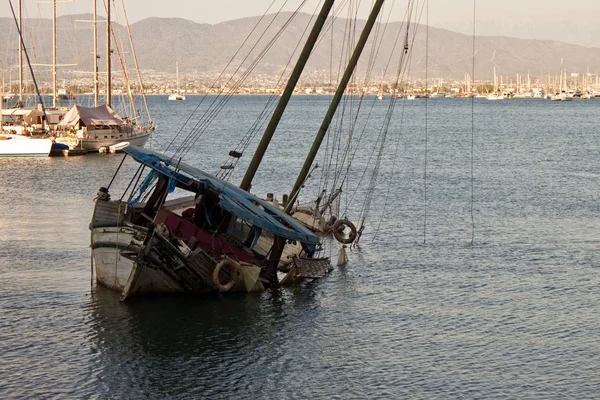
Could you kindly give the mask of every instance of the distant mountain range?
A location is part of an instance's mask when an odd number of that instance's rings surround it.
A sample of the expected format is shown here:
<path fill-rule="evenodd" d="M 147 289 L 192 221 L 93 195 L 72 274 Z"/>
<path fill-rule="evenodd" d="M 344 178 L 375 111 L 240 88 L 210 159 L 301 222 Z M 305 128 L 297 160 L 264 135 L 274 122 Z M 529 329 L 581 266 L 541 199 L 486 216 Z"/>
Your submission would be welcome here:
<path fill-rule="evenodd" d="M 529 1 L 517 10 L 505 10 L 510 6 L 503 5 L 498 1 L 495 7 L 491 1 L 483 7 L 478 7 L 476 19 L 476 32 L 483 36 L 506 36 L 524 39 L 533 39 L 556 40 L 588 47 L 600 47 L 600 26 L 597 22 L 598 6 L 590 7 L 591 1 L 580 1 L 569 4 L 564 2 L 563 6 L 569 12 L 562 12 L 552 11 L 554 2 L 547 0 L 547 6 L 536 7 Z M 444 15 L 437 15 L 432 25 L 442 27 L 460 33 L 471 34 L 473 30 L 473 16 L 468 13 L 461 12 L 461 7 L 457 7 Z"/>
<path fill-rule="evenodd" d="M 259 20 L 258 16 L 214 24 L 201 24 L 182 19 L 164 18 L 149 18 L 130 25 L 140 69 L 175 75 L 175 61 L 179 62 L 180 74 L 215 75 L 222 71 Z M 600 72 L 600 49 L 547 40 L 529 40 L 495 36 L 480 36 L 476 38 L 475 80 L 491 80 L 494 66 L 499 75 L 514 77 L 518 74 L 535 76 L 559 74 L 562 57 L 567 72 Z M 470 35 L 429 27 L 428 78 L 460 79 L 471 73 L 473 39 Z M 58 64 L 77 64 L 61 66 L 61 70 L 92 71 L 92 27 L 90 22 L 92 15 L 71 15 L 58 18 Z M 295 60 L 294 52 L 312 17 L 307 14 L 298 14 L 254 71 L 260 76 L 274 79 L 282 72 L 290 60 Z M 307 71 L 327 77 L 331 68 L 337 72 L 340 50 L 344 45 L 346 21 L 338 18 L 333 26 L 319 43 L 307 66 Z M 52 22 L 47 19 L 30 19 L 25 21 L 25 39 L 32 56 L 32 62 L 39 64 L 50 64 L 52 55 Z M 0 30 L 3 40 L 0 46 L 0 69 L 12 68 L 14 80 L 18 44 L 14 20 L 0 17 Z M 393 49 L 403 23 L 395 22 L 378 28 L 383 33 L 381 50 L 371 74 L 378 80 Z M 412 49 L 410 77 L 421 78 L 425 76 L 425 26 L 411 25 L 411 36 L 414 29 L 418 30 Z M 291 13 L 282 13 L 273 20 L 264 37 L 273 37 L 290 17 Z M 99 27 L 100 71 L 104 70 L 105 34 Z M 128 43 L 127 30 L 115 28 L 119 42 Z M 365 51 L 361 67 L 364 72 L 371 49 L 369 44 Z M 403 38 L 400 34 L 400 43 L 396 45 L 393 59 L 400 57 Z M 247 53 L 241 52 L 235 56 L 232 65 L 237 65 Z M 266 25 L 254 30 L 252 38 L 256 38 Z M 358 21 L 357 33 L 364 27 L 364 21 Z M 395 70 L 393 63 L 386 74 L 391 76 Z M 36 69 L 48 71 L 49 67 L 39 65 Z M 258 48 L 262 49 L 267 42 L 264 38 Z M 116 60 L 113 68 L 119 68 Z M 272 15 L 264 20 L 271 21 Z"/>

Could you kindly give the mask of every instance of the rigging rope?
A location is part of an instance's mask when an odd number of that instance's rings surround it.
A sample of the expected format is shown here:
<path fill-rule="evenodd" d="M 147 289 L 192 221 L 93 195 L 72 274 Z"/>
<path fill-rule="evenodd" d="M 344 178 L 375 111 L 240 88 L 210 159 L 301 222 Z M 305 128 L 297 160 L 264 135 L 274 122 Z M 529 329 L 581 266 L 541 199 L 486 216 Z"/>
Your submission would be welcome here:
<path fill-rule="evenodd" d="M 415 27 L 414 32 L 410 46 L 409 60 L 412 60 L 412 51 L 417 34 L 424 11 L 426 2 L 425 1 L 421 7 L 418 17 L 416 28 Z M 374 240 L 380 228 L 386 213 L 388 204 L 388 199 L 390 195 L 391 191 L 391 186 L 388 186 L 388 189 L 386 193 L 383 210 L 380 220 L 375 233 Z M 400 135 L 398 135 L 396 139 L 396 153 L 393 158 L 391 175 L 393 176 L 395 172 L 397 157 L 398 150 L 399 146 L 399 141 Z M 408 74 L 410 74 L 410 66 L 412 63 L 412 61 L 408 61 Z M 427 108 L 426 111 L 425 118 L 425 122 L 427 125 Z M 413 4 L 415 10 L 419 9 L 418 5 Z M 404 50 L 407 51 L 407 43 L 405 42 Z M 404 113 L 404 107 L 403 109 L 403 115 Z M 410 17 L 408 21 L 410 22 Z M 425 104 L 427 107 L 427 102 Z M 408 23 L 407 28 L 408 30 Z"/>
<path fill-rule="evenodd" d="M 249 146 L 251 142 L 263 128 L 275 107 L 278 96 L 274 93 L 269 98 L 264 108 L 255 121 L 237 145 L 234 151 L 236 152 L 243 153 Z M 287 81 L 291 72 L 287 72 L 302 41 L 313 21 L 316 16 L 316 9 L 308 24 L 307 24 L 294 49 L 291 53 L 286 66 L 280 75 L 276 84 L 276 88 L 279 89 L 282 82 Z M 231 168 L 227 169 L 222 169 L 220 174 L 216 175 L 222 179 L 229 179 L 231 176 L 241 157 L 233 157 L 230 152 L 230 158 L 234 158 L 234 161 L 230 164 Z M 228 160 L 224 161 L 225 166 Z"/>
<path fill-rule="evenodd" d="M 424 194 L 423 227 L 423 244 L 427 243 L 426 242 L 427 220 L 427 200 L 428 202 L 427 193 L 428 188 L 427 183 L 428 139 L 428 95 L 425 100 L 425 132 L 424 155 L 424 165 L 423 184 Z M 427 9 L 426 14 L 426 49 L 425 47 L 426 54 L 425 61 L 426 65 L 425 74 L 426 91 L 428 87 L 428 72 L 429 50 L 429 1 L 426 0 L 426 5 Z"/>
<path fill-rule="evenodd" d="M 384 147 L 388 132 L 395 101 L 391 101 L 380 136 L 380 147 L 373 170 L 366 197 L 361 212 L 360 226 L 359 231 L 362 232 L 365 221 L 371 208 L 371 204 L 375 189 L 375 184 L 379 174 L 381 161 L 382 160 Z M 409 2 L 407 12 L 408 16 L 406 25 L 407 33 L 401 58 L 398 67 L 396 81 L 394 85 L 397 89 L 399 78 L 403 76 L 402 71 L 404 64 L 404 56 L 407 56 L 406 71 L 408 74 L 410 70 L 410 61 L 419 25 L 414 30 L 412 41 L 408 42 L 410 23 L 413 11 L 419 8 L 413 3 Z M 373 240 L 376 238 L 387 209 L 388 201 L 391 191 L 391 185 L 389 185 L 385 198 L 383 210 L 382 214 L 375 232 Z M 394 155 L 392 165 L 392 176 L 394 173 L 398 157 Z M 400 135 L 396 135 L 396 155 L 398 151 L 400 140 Z M 424 4 L 421 8 L 417 22 L 421 20 L 424 8 Z M 404 108 L 403 106 L 402 119 L 404 114 Z"/>
<path fill-rule="evenodd" d="M 229 92 L 223 95 L 224 89 L 219 92 L 202 116 L 192 128 L 184 140 L 175 151 L 173 156 L 178 153 L 181 157 L 186 155 L 191 148 L 191 144 L 199 139 L 219 113 L 230 98 L 234 95 L 236 91 L 274 44 L 298 13 L 307 0 L 304 0 L 300 6 L 290 17 L 283 26 L 259 54 L 251 63 L 238 80 L 234 82 Z M 227 87 L 247 59 L 274 22 L 279 13 L 276 13 L 250 50 L 246 56 L 223 87 Z M 242 44 L 236 53 L 238 53 L 262 20 L 264 16 L 264 14 L 255 27 Z M 206 94 L 196 108 L 194 112 L 186 121 L 184 127 L 199 107 L 208 94 Z M 213 85 L 216 84 L 227 68 L 233 60 L 233 56 L 230 62 L 219 76 Z M 176 135 L 167 149 L 173 144 L 178 135 Z"/>
<path fill-rule="evenodd" d="M 211 88 L 215 86 L 221 79 L 225 72 L 242 49 L 246 43 L 265 17 L 276 0 L 273 0 L 265 12 L 261 17 L 257 23 L 249 33 L 245 39 L 232 56 L 217 78 L 213 82 L 211 85 Z M 207 92 L 202 98 L 192 113 L 188 117 L 182 126 L 177 133 L 173 138 L 167 147 L 165 153 L 169 150 L 170 146 L 174 144 L 176 140 L 190 120 L 192 116 L 196 113 L 208 96 Z M 236 70 L 233 72 L 231 80 L 233 77 L 241 67 L 242 64 L 248 59 L 248 54 L 242 61 Z M 262 37 L 262 34 L 258 39 L 259 41 Z M 219 95 L 223 92 L 221 92 L 217 95 Z"/>
<path fill-rule="evenodd" d="M 474 129 L 474 97 L 471 97 L 471 166 L 471 201 L 470 205 L 471 225 L 471 244 L 473 247 L 474 241 L 474 233 L 475 229 L 474 218 Z M 474 84 L 475 64 L 475 48 L 476 8 L 476 0 L 473 0 L 473 32 L 472 65 L 472 73 L 471 80 Z"/>
<path fill-rule="evenodd" d="M 127 114 L 132 116 L 131 120 L 136 122 L 139 117 L 139 112 L 137 109 L 131 88 L 129 76 L 126 59 L 124 58 L 124 54 L 120 50 L 125 48 L 120 28 L 115 29 L 113 24 L 111 24 L 111 35 L 120 64 L 123 73 L 123 77 L 127 90 L 127 95 L 130 100 L 129 105 L 130 109 L 126 111 L 126 105 L 123 105 L 120 101 L 120 106 Z M 115 10 L 114 15 L 116 21 L 120 26 L 118 10 L 114 1 L 112 0 L 113 11 Z"/>
<path fill-rule="evenodd" d="M 232 153 L 239 153 L 232 157 L 234 160 L 229 163 L 227 162 L 231 159 L 225 161 L 222 165 L 226 168 L 220 171 L 217 175 L 223 179 L 229 179 L 231 176 L 240 159 L 239 154 L 246 150 L 251 142 L 263 127 L 275 106 L 276 95 L 272 95 L 269 99 L 262 112 L 248 131 L 244 136 Z M 280 85 L 280 83 L 284 81 L 283 77 L 288 67 L 291 63 L 296 51 L 302 43 L 302 39 L 312 24 L 313 20 L 316 16 L 319 6 L 317 3 L 317 7 L 313 13 L 311 18 L 299 40 L 296 45 L 296 47 L 292 53 L 289 60 L 276 85 L 277 89 Z M 335 18 L 335 10 L 325 25 L 324 31 L 330 30 L 333 25 L 333 21 Z M 325 35 L 321 35 L 319 41 L 319 42 L 324 39 Z M 348 2 L 346 0 L 342 3 Z"/>
<path fill-rule="evenodd" d="M 368 113 L 367 120 L 358 138 L 354 140 L 354 136 L 364 99 L 364 89 L 370 81 L 377 54 L 382 45 L 382 41 L 391 15 L 391 10 L 385 25 L 381 23 L 383 12 L 378 18 L 379 22 L 375 27 L 375 32 L 372 36 L 373 45 L 367 63 L 367 68 L 362 89 L 356 107 L 354 103 L 356 100 L 352 88 L 356 83 L 356 79 L 353 75 L 353 84 L 344 96 L 344 103 L 336 121 L 333 138 L 327 137 L 326 148 L 323 157 L 324 172 L 319 185 L 319 192 L 322 198 L 327 191 L 325 187 L 330 187 L 329 196 L 334 196 L 337 190 L 345 185 L 349 185 L 347 178 L 350 173 L 352 162 L 357 151 L 360 147 L 360 143 L 366 131 L 375 102 L 371 102 L 371 107 Z M 349 121 L 348 137 L 344 151 L 341 150 L 341 134 L 343 130 L 342 122 L 348 109 Z M 351 192 L 345 189 L 346 203 L 346 211 L 352 201 L 347 199 Z M 334 172 L 333 184 L 328 184 L 330 170 Z M 353 17 L 347 18 L 356 21 L 357 17 L 358 5 Z M 387 65 L 382 74 L 382 80 L 387 70 Z M 329 145 L 333 145 L 332 150 L 329 154 Z M 383 33 L 380 32 L 382 24 L 384 26 Z M 353 34 L 357 28 L 355 22 Z M 335 168 L 332 167 L 335 158 Z M 337 142 L 337 147 L 333 146 Z"/>
<path fill-rule="evenodd" d="M 358 181 L 354 193 L 346 205 L 345 214 L 353 201 L 363 180 L 365 177 L 374 155 L 381 136 L 378 136 L 370 156 L 368 160 L 367 165 Z M 381 47 L 383 37 L 387 28 L 391 14 L 391 10 L 384 29 L 384 30 L 377 46 L 373 46 L 369 62 L 369 72 L 373 70 L 376 55 Z M 393 84 L 394 92 L 397 92 L 398 84 L 401 80 L 402 70 L 404 63 L 404 53 L 401 53 L 395 79 Z M 384 74 L 388 70 L 394 54 L 394 49 L 396 49 L 398 44 L 399 38 L 404 26 L 404 22 L 402 22 L 395 39 L 390 56 L 384 69 Z M 366 130 L 370 123 L 371 116 L 374 109 L 376 100 L 373 100 L 365 123 L 361 134 L 358 141 L 360 142 L 362 138 L 366 133 Z M 390 107 L 393 111 L 396 101 L 396 96 L 391 96 L 390 103 L 388 106 L 388 114 L 390 111 Z M 357 145 L 350 159 L 350 164 L 352 161 L 356 155 L 359 145 Z M 407 9 L 404 20 L 408 20 L 408 7 Z M 383 131 L 385 128 L 385 123 L 382 129 Z M 369 192 L 367 192 L 367 196 L 369 196 Z"/>

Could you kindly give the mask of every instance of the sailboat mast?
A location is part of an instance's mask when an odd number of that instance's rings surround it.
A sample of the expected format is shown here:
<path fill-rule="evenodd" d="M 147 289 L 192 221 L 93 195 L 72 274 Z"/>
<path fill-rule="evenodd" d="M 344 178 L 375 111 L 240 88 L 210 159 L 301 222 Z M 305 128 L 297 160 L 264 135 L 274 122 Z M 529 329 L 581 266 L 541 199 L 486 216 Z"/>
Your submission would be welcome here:
<path fill-rule="evenodd" d="M 97 0 L 93 0 L 93 41 L 94 69 L 94 103 L 95 107 L 98 107 L 99 99 L 99 81 L 98 72 L 97 37 Z"/>
<path fill-rule="evenodd" d="M 385 0 L 377 0 L 372 9 L 366 24 L 357 43 L 351 58 L 348 64 L 327 112 L 312 145 L 308 155 L 291 192 L 290 191 L 289 201 L 286 206 L 286 213 L 290 212 L 300 189 L 307 177 L 318 152 L 320 146 L 325 136 L 348 84 L 351 78 L 355 68 L 379 13 Z"/>
<path fill-rule="evenodd" d="M 176 92 L 178 96 L 179 94 L 179 74 L 178 65 L 178 61 L 176 61 Z"/>
<path fill-rule="evenodd" d="M 560 74 L 559 85 L 560 87 L 559 92 L 560 94 L 563 90 L 563 58 L 561 58 L 561 65 Z"/>
<path fill-rule="evenodd" d="M 110 18 L 111 20 L 110 11 L 111 11 L 110 0 L 106 2 L 107 7 L 106 8 L 107 15 L 106 18 L 107 31 L 106 29 L 106 52 L 107 66 L 106 64 L 107 72 L 107 76 L 106 99 L 106 105 L 111 107 L 112 90 L 111 73 L 111 48 L 110 44 L 111 38 L 111 27 Z"/>
<path fill-rule="evenodd" d="M 56 108 L 57 106 L 57 38 L 56 15 L 56 0 L 52 0 L 53 14 L 53 107 Z"/>
<path fill-rule="evenodd" d="M 4 99 L 4 78 L 4 74 L 3 72 L 3 76 L 2 89 L 0 95 L 0 133 L 2 133 L 3 129 L 3 116 L 2 111 Z"/>
<path fill-rule="evenodd" d="M 17 105 L 18 109 L 19 108 L 23 107 L 23 52 L 23 47 L 22 40 L 19 40 L 19 97 Z M 21 33 L 23 28 L 22 21 L 22 1 L 20 0 L 18 2 L 18 28 Z"/>
<path fill-rule="evenodd" d="M 252 181 L 267 149 L 274 133 L 283 114 L 291 96 L 321 31 L 334 4 L 334 0 L 326 0 L 323 5 L 296 64 L 275 110 L 252 159 L 240 185 L 240 188 L 247 191 L 250 189 Z"/>
<path fill-rule="evenodd" d="M 27 62 L 32 79 L 38 98 L 39 103 L 44 116 L 44 120 L 48 121 L 45 107 L 35 76 L 29 56 L 24 45 L 24 41 L 21 29 L 13 8 L 11 0 L 9 0 L 9 4 L 14 21 L 16 25 L 21 45 L 22 45 Z"/>
<path fill-rule="evenodd" d="M 152 120 L 147 101 L 146 97 L 145 88 L 144 88 L 139 68 L 139 66 L 131 33 L 126 10 L 125 9 L 124 0 L 121 1 L 124 16 L 127 28 L 130 44 L 138 78 L 140 89 L 146 110 L 146 113 L 148 117 L 148 121 L 150 128 L 154 125 Z"/>

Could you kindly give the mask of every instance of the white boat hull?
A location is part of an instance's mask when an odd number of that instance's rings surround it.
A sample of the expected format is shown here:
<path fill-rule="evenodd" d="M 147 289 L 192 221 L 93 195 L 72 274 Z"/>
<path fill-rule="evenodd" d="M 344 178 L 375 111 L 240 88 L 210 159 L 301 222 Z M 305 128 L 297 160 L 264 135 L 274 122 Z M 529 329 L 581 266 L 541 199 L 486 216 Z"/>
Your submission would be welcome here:
<path fill-rule="evenodd" d="M 20 135 L 8 134 L 0 134 L 0 157 L 47 157 L 49 154 L 52 146 L 52 142 L 50 139 L 32 138 Z"/>
<path fill-rule="evenodd" d="M 136 241 L 136 231 L 125 227 L 99 227 L 92 229 L 92 254 L 95 262 L 96 276 L 97 281 L 106 286 L 119 291 L 123 290 L 134 266 L 134 262 L 132 260 L 122 256 L 121 252 L 129 247 L 132 251 L 138 250 L 142 243 L 139 239 Z"/>
<path fill-rule="evenodd" d="M 92 254 L 94 261 L 96 278 L 97 282 L 121 293 L 123 297 L 127 297 L 135 291 L 135 293 L 175 293 L 185 291 L 178 283 L 172 280 L 169 276 L 158 270 L 144 267 L 135 261 L 143 243 L 143 233 L 129 226 L 98 226 L 92 227 Z"/>
<path fill-rule="evenodd" d="M 107 148 L 123 142 L 127 142 L 130 144 L 138 146 L 143 146 L 146 142 L 152 131 L 142 131 L 144 132 L 130 133 L 126 133 L 118 135 L 105 135 L 109 137 L 102 137 L 103 135 L 96 134 L 96 137 L 81 138 L 69 136 L 56 138 L 57 143 L 63 143 L 67 145 L 72 149 L 84 149 L 91 152 L 99 151 L 102 148 Z"/>

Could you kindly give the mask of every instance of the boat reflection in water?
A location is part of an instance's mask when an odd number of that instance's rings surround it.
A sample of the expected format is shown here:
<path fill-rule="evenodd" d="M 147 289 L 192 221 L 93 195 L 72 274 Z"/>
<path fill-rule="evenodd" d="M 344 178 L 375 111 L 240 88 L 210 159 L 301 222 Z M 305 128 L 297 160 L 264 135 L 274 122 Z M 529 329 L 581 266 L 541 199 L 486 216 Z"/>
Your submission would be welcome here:
<path fill-rule="evenodd" d="M 251 388 L 271 386 L 275 377 L 264 376 L 265 367 L 274 372 L 278 367 L 269 363 L 282 361 L 281 356 L 293 343 L 299 332 L 293 333 L 286 329 L 290 314 L 296 306 L 300 311 L 314 309 L 315 293 L 311 289 L 294 294 L 288 290 L 257 293 L 199 296 L 147 296 L 143 298 L 133 298 L 125 303 L 119 301 L 119 294 L 100 285 L 96 285 L 84 313 L 89 315 L 91 351 L 96 354 L 87 383 L 91 392 L 109 397 L 117 393 L 128 398 L 174 398 L 200 395 L 204 397 L 239 395 L 245 397 Z M 315 335 L 313 312 L 296 316 L 306 320 L 301 331 L 308 335 Z"/>

